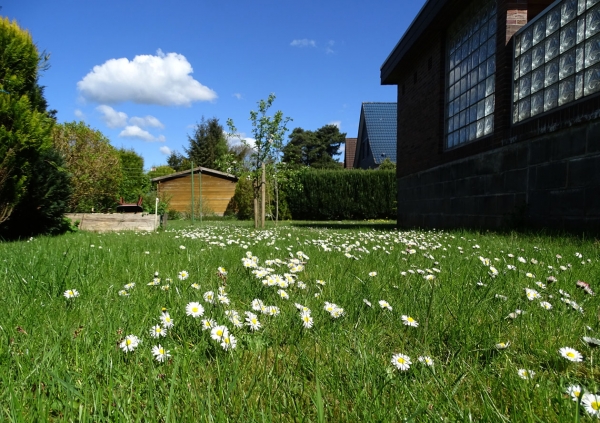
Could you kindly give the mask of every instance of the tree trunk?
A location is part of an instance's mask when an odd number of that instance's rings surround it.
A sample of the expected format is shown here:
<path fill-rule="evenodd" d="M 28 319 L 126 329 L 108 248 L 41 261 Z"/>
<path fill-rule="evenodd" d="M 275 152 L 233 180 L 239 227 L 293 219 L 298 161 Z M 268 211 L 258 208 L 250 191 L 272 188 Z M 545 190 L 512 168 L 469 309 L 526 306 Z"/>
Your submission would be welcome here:
<path fill-rule="evenodd" d="M 265 229 L 264 228 L 265 224 L 265 212 L 266 186 L 265 173 L 266 173 L 265 169 L 265 165 L 263 161 L 262 166 L 262 170 L 261 191 L 262 194 L 261 197 L 261 203 L 262 207 L 261 212 L 261 228 Z"/>

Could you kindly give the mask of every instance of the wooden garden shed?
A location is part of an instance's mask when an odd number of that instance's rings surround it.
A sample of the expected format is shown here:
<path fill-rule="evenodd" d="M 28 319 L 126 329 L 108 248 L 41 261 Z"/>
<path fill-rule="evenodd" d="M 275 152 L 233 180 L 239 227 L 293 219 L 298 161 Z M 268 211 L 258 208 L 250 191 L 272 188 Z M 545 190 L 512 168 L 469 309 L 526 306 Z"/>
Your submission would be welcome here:
<path fill-rule="evenodd" d="M 153 178 L 151 181 L 156 184 L 158 196 L 165 195 L 169 200 L 169 209 L 184 213 L 190 213 L 192 209 L 192 181 L 195 214 L 200 213 L 200 199 L 202 199 L 202 209 L 205 214 L 212 213 L 222 216 L 234 194 L 238 178 L 233 175 L 203 167 L 196 167 L 196 169 L 183 171 L 160 177 Z"/>

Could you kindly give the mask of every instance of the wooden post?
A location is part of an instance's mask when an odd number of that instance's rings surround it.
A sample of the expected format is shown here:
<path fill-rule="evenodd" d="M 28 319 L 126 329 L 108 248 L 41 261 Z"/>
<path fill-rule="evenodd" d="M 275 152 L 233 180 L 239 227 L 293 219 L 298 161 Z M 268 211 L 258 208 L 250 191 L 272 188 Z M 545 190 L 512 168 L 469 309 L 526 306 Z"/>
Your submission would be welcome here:
<path fill-rule="evenodd" d="M 265 211 L 266 189 L 266 175 L 265 164 L 263 161 L 262 166 L 262 173 L 261 188 L 262 196 L 261 194 L 262 199 L 261 220 L 261 228 L 265 229 L 264 228 L 265 224 Z"/>
<path fill-rule="evenodd" d="M 275 176 L 274 181 L 275 196 L 276 198 L 275 203 L 276 201 L 275 220 L 276 225 L 277 227 L 278 219 L 278 204 L 279 206 L 278 199 L 278 193 L 277 176 Z"/>
<path fill-rule="evenodd" d="M 258 212 L 259 214 L 258 205 L 258 195 L 259 193 L 258 188 L 257 181 L 253 179 L 252 183 L 253 185 L 253 190 L 254 202 L 253 200 L 254 206 L 254 226 L 256 230 L 258 227 Z"/>
<path fill-rule="evenodd" d="M 159 199 L 160 198 L 156 197 L 155 204 L 155 229 L 158 229 L 158 209 Z"/>
<path fill-rule="evenodd" d="M 202 169 L 201 167 L 199 172 L 200 184 L 200 222 L 202 225 L 203 207 L 202 186 Z"/>
<path fill-rule="evenodd" d="M 191 220 L 193 224 L 194 222 L 194 172 L 193 161 L 191 161 Z"/>

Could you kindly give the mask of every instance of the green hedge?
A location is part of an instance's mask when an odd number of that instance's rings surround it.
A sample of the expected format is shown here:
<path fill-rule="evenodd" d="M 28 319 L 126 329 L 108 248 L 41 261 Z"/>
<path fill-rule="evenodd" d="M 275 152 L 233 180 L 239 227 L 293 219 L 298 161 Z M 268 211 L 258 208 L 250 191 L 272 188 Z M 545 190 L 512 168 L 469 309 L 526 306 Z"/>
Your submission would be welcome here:
<path fill-rule="evenodd" d="M 337 170 L 329 171 L 323 170 L 317 171 L 302 172 L 299 176 L 302 189 L 286 193 L 287 201 L 293 220 L 331 220 L 354 219 L 354 220 L 396 218 L 396 176 L 394 171 L 377 170 L 371 171 L 353 170 L 341 171 Z"/>

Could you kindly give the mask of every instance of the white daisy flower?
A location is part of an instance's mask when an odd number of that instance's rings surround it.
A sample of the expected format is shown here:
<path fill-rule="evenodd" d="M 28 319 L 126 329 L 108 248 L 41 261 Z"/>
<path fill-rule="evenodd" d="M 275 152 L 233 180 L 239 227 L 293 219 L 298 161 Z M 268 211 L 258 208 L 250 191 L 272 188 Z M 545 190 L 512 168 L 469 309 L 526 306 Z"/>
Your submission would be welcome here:
<path fill-rule="evenodd" d="M 379 304 L 382 309 L 386 309 L 390 311 L 392 311 L 393 308 L 392 307 L 388 302 L 384 300 L 380 300 L 379 303 Z"/>
<path fill-rule="evenodd" d="M 600 417 L 600 395 L 589 393 L 583 395 L 581 402 L 587 412 L 593 417 Z"/>
<path fill-rule="evenodd" d="M 74 289 L 68 289 L 70 290 L 66 290 L 63 295 L 68 299 L 77 297 L 80 295 L 78 291 Z"/>
<path fill-rule="evenodd" d="M 174 323 L 168 312 L 163 312 L 161 316 L 160 315 L 160 319 L 163 325 L 163 327 L 168 329 L 169 328 L 173 327 Z"/>
<path fill-rule="evenodd" d="M 519 377 L 526 380 L 528 379 L 532 379 L 535 375 L 535 372 L 531 370 L 523 369 L 519 369 L 518 372 Z"/>
<path fill-rule="evenodd" d="M 165 337 L 166 337 L 167 333 L 167 329 L 162 327 L 159 325 L 154 325 L 150 330 L 150 336 L 154 338 Z"/>
<path fill-rule="evenodd" d="M 406 315 L 402 315 L 401 318 L 403 322 L 403 324 L 407 326 L 418 327 L 419 325 L 419 324 L 416 320 L 411 317 Z"/>
<path fill-rule="evenodd" d="M 396 353 L 398 354 L 393 355 L 391 362 L 398 370 L 403 371 L 407 371 L 412 363 L 410 357 L 406 355 L 401 353 Z"/>
<path fill-rule="evenodd" d="M 125 337 L 125 339 L 120 343 L 120 347 L 125 353 L 130 352 L 135 350 L 139 344 L 140 340 L 137 336 L 133 335 L 129 335 Z"/>
<path fill-rule="evenodd" d="M 191 302 L 186 305 L 186 315 L 196 318 L 202 316 L 204 313 L 204 309 L 202 305 L 201 305 L 197 302 Z"/>
<path fill-rule="evenodd" d="M 579 362 L 583 361 L 583 357 L 580 352 L 572 348 L 568 347 L 564 347 L 559 349 L 559 353 L 565 358 L 570 361 L 575 362 Z"/>
<path fill-rule="evenodd" d="M 229 332 L 226 326 L 221 325 L 213 328 L 212 327 L 211 334 L 211 338 L 217 341 L 221 341 L 221 340 L 229 335 Z"/>
<path fill-rule="evenodd" d="M 170 356 L 171 358 L 170 352 L 163 347 L 159 344 L 158 346 L 154 346 L 152 349 L 152 353 L 157 361 L 162 362 L 166 361 Z"/>
<path fill-rule="evenodd" d="M 418 361 L 430 367 L 434 365 L 434 362 L 432 358 L 428 356 L 419 356 L 418 359 Z"/>

